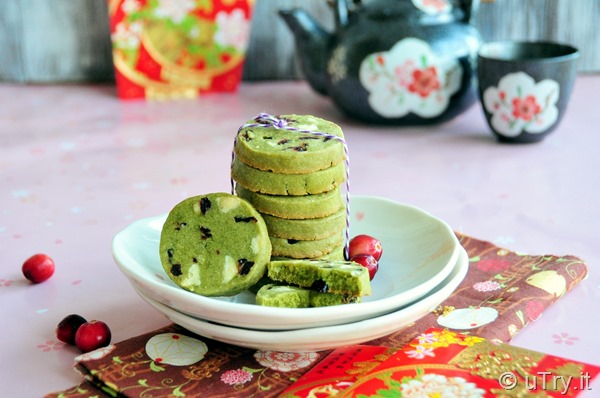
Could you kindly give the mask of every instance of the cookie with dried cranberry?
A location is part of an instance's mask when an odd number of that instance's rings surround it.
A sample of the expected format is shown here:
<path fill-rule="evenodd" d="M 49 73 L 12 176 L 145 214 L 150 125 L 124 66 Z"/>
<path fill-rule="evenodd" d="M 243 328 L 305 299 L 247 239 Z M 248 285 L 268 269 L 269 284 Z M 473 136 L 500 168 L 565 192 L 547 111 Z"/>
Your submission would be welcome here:
<path fill-rule="evenodd" d="M 272 256 L 278 256 L 298 259 L 313 258 L 318 258 L 326 255 L 332 252 L 332 250 L 342 244 L 344 238 L 343 234 L 335 234 L 324 239 L 314 240 L 306 240 L 284 239 L 270 236 L 272 247 Z"/>
<path fill-rule="evenodd" d="M 265 274 L 266 265 L 271 255 L 271 246 L 266 225 L 262 217 L 246 200 L 227 193 L 212 193 L 186 199 L 176 205 L 170 212 L 162 228 L 159 247 L 161 262 L 166 273 L 176 284 L 185 289 L 206 296 L 230 296 L 241 292 L 253 285 Z"/>
<path fill-rule="evenodd" d="M 317 291 L 341 294 L 351 296 L 361 296 L 370 295 L 372 291 L 370 281 L 368 269 L 359 264 L 351 261 L 317 260 L 303 259 L 305 260 L 294 260 L 270 261 L 267 266 L 267 273 L 268 277 L 275 281 L 306 288 Z"/>
<path fill-rule="evenodd" d="M 306 308 L 310 306 L 310 290 L 300 288 L 293 286 L 268 284 L 260 288 L 256 294 L 256 304 L 264 306 L 291 308 Z"/>
<path fill-rule="evenodd" d="M 326 217 L 334 213 L 342 207 L 344 203 L 339 187 L 327 192 L 319 194 L 298 196 L 280 195 L 270 195 L 253 192 L 245 188 L 238 183 L 235 188 L 237 195 L 249 201 L 259 212 L 282 218 L 291 219 L 306 219 Z"/>
<path fill-rule="evenodd" d="M 271 126 L 265 126 L 247 127 L 240 129 L 236 138 L 234 149 L 235 155 L 246 164 L 257 169 L 279 173 L 305 174 L 329 168 L 336 165 L 345 159 L 343 144 L 330 136 L 336 136 L 343 139 L 342 129 L 335 123 L 309 115 L 295 115 L 282 115 L 277 117 L 285 126 L 278 128 Z M 321 136 L 305 132 L 289 131 L 284 127 L 290 127 L 306 131 L 324 133 L 329 136 Z M 246 124 L 256 124 L 256 120 L 251 120 Z"/>
<path fill-rule="evenodd" d="M 353 303 L 360 302 L 360 297 L 351 296 L 333 293 L 327 293 L 317 292 L 307 289 L 294 286 L 270 284 L 261 287 L 256 294 L 256 302 L 258 305 L 275 307 L 292 308 L 321 307 Z"/>
<path fill-rule="evenodd" d="M 309 173 L 301 174 L 287 174 L 270 172 L 257 169 L 250 166 L 235 158 L 232 166 L 231 173 L 232 179 L 245 188 L 251 191 L 265 194 L 276 195 L 289 195 L 296 196 L 314 194 L 319 194 L 330 191 L 340 186 L 346 180 L 346 170 L 345 163 L 340 163 L 329 168 Z"/>

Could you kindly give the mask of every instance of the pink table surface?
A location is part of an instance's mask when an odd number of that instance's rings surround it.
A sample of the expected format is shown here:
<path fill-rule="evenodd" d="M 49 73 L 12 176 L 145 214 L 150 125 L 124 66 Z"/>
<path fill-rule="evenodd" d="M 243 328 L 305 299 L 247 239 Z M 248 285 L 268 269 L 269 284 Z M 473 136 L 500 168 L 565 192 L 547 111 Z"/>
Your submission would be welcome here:
<path fill-rule="evenodd" d="M 579 76 L 570 105 L 560 127 L 542 143 L 526 145 L 498 144 L 487 128 L 479 103 L 449 123 L 432 127 L 408 128 L 367 126 L 345 119 L 328 99 L 314 94 L 304 82 L 244 83 L 237 94 L 214 94 L 190 101 L 158 102 L 119 102 L 112 86 L 34 86 L 0 85 L 0 293 L 0 353 L 0 395 L 35 397 L 79 383 L 80 378 L 71 367 L 78 350 L 58 343 L 53 328 L 66 314 L 75 313 L 110 324 L 114 343 L 165 325 L 169 322 L 138 297 L 111 258 L 111 238 L 135 219 L 165 213 L 181 199 L 200 193 L 229 190 L 229 165 L 233 136 L 240 125 L 260 112 L 313 114 L 339 123 L 344 129 L 350 150 L 352 193 L 381 196 L 421 207 L 449 223 L 454 229 L 514 250 L 535 254 L 576 254 L 589 264 L 589 277 L 512 340 L 513 345 L 600 365 L 600 277 L 597 271 L 600 266 L 600 169 L 598 165 L 600 117 L 597 95 L 600 90 L 600 76 Z M 53 256 L 58 269 L 53 277 L 43 284 L 33 285 L 22 278 L 21 265 L 26 258 L 41 251 Z M 584 396 L 598 396 L 600 385 L 598 379 Z"/>

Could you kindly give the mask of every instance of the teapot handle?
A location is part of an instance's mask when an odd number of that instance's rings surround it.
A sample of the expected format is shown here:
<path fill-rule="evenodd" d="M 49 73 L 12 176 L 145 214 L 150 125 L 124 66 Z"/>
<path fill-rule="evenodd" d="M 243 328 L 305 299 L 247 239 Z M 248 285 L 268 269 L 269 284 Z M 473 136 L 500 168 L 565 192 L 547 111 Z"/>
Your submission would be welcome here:
<path fill-rule="evenodd" d="M 336 20 L 336 29 L 347 25 L 349 18 L 349 14 L 353 12 L 362 6 L 362 0 L 328 0 L 329 5 L 334 9 Z M 349 2 L 353 3 L 350 6 Z"/>
<path fill-rule="evenodd" d="M 469 24 L 473 23 L 479 8 L 480 0 L 459 0 L 460 7 L 463 11 L 464 15 L 463 21 Z"/>

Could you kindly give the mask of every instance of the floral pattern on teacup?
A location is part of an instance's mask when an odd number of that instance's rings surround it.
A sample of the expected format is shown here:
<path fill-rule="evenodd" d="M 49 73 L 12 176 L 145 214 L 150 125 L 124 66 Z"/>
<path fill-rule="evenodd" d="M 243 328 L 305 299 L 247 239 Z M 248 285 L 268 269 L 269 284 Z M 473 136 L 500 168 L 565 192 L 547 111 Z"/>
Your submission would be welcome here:
<path fill-rule="evenodd" d="M 463 70 L 457 60 L 443 58 L 436 56 L 427 42 L 416 38 L 407 38 L 398 42 L 388 51 L 372 53 L 362 61 L 359 72 L 359 78 L 361 83 L 369 93 L 368 101 L 372 109 L 380 115 L 388 118 L 405 116 L 411 112 L 426 119 L 438 116 L 446 110 L 449 104 L 451 96 L 459 90 L 463 74 Z"/>
<path fill-rule="evenodd" d="M 545 131 L 557 121 L 559 114 L 556 104 L 560 91 L 559 84 L 554 80 L 546 79 L 536 83 L 532 77 L 523 72 L 517 72 L 506 75 L 499 80 L 498 87 L 493 86 L 486 89 L 483 94 L 483 103 L 486 110 L 492 114 L 491 124 L 495 131 L 507 137 L 516 137 L 524 131 L 533 134 L 541 133 Z"/>
<path fill-rule="evenodd" d="M 453 7 L 449 0 L 412 0 L 414 6 L 421 10 L 430 15 L 434 15 L 445 14 L 451 12 Z"/>

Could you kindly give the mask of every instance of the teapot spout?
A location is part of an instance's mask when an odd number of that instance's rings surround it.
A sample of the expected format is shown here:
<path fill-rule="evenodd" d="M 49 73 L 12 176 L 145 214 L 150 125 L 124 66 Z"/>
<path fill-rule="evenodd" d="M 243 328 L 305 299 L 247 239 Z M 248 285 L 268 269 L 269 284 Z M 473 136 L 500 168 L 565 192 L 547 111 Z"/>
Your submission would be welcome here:
<path fill-rule="evenodd" d="M 306 12 L 300 9 L 294 9 L 292 10 L 280 10 L 279 14 L 285 22 L 295 37 L 296 48 L 300 57 L 300 65 L 303 73 L 312 88 L 319 93 L 327 95 L 327 73 L 326 68 L 328 47 L 333 35 L 327 32 Z"/>

